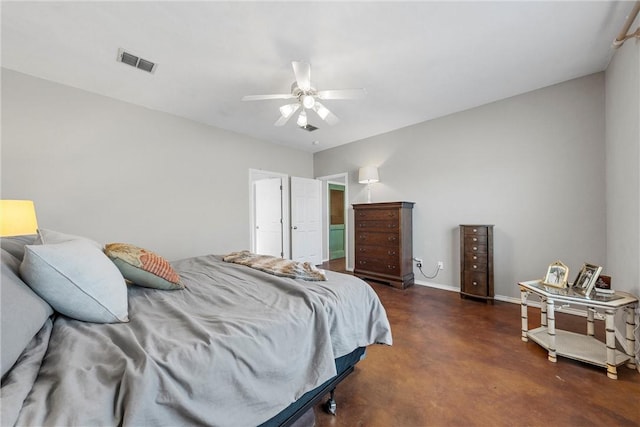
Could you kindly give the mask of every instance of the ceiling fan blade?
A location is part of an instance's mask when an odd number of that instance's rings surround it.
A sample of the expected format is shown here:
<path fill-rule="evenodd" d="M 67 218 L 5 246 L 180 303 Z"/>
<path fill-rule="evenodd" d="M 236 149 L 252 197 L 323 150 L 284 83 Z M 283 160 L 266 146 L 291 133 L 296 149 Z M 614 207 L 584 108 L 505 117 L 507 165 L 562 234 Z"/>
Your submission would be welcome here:
<path fill-rule="evenodd" d="M 277 127 L 283 126 L 285 125 L 291 116 L 285 117 L 286 116 L 281 116 L 274 124 L 274 126 L 279 126 Z"/>
<path fill-rule="evenodd" d="M 310 64 L 302 62 L 294 61 L 292 63 L 294 73 L 298 87 L 299 88 L 304 91 L 308 91 L 311 87 L 310 72 Z"/>
<path fill-rule="evenodd" d="M 366 97 L 366 89 L 362 88 L 357 89 L 349 89 L 327 90 L 317 91 L 317 96 L 321 99 L 327 100 L 328 99 L 334 100 L 347 99 L 358 99 Z"/>
<path fill-rule="evenodd" d="M 319 102 L 317 100 L 313 108 L 313 109 L 318 115 L 322 119 L 332 126 L 336 124 L 340 121 L 339 118 L 323 105 Z"/>
<path fill-rule="evenodd" d="M 243 101 L 268 100 L 275 99 L 291 99 L 296 97 L 291 94 L 267 94 L 265 95 L 248 95 L 243 97 L 242 100 Z"/>

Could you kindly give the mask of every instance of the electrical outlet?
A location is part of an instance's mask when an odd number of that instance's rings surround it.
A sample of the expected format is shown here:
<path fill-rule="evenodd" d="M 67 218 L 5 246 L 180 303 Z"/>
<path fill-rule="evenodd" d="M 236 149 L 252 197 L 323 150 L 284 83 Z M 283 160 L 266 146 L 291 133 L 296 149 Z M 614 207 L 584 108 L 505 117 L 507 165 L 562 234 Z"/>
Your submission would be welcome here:
<path fill-rule="evenodd" d="M 438 270 L 444 270 L 444 262 L 442 261 L 438 261 Z"/>

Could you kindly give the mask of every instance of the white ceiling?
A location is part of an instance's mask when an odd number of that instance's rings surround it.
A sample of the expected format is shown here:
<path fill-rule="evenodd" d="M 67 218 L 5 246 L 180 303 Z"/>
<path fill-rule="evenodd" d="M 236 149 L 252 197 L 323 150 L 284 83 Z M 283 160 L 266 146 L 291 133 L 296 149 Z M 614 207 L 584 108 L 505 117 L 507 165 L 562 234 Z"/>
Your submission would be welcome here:
<path fill-rule="evenodd" d="M 7 68 L 261 139 L 313 152 L 372 136 L 605 69 L 613 52 L 611 45 L 634 4 L 627 2 L 598 1 L 540 2 L 250 2 L 2 2 L 2 66 Z M 243 94 L 287 93 L 294 79 L 291 64 L 294 59 L 311 63 L 313 84 L 318 90 L 366 87 L 366 99 L 324 101 L 342 121 L 332 128 L 310 112 L 310 123 L 320 128 L 311 134 L 298 128 L 293 118 L 285 127 L 272 126 L 279 116 L 278 107 L 289 101 L 278 100 L 241 102 Z M 159 64 L 153 75 L 115 61 L 119 47 Z"/>

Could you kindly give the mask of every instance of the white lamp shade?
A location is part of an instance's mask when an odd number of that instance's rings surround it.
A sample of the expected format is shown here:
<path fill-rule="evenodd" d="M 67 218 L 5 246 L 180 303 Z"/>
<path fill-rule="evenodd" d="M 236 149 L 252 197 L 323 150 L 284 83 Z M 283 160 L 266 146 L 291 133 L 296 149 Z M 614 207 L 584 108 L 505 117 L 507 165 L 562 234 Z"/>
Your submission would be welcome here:
<path fill-rule="evenodd" d="M 307 116 L 305 111 L 303 110 L 298 117 L 297 121 L 297 125 L 301 127 L 303 127 L 307 126 Z"/>
<path fill-rule="evenodd" d="M 309 95 L 303 95 L 302 98 L 302 103 L 305 108 L 310 109 L 315 105 L 315 99 L 313 96 Z"/>
<path fill-rule="evenodd" d="M 31 200 L 0 200 L 0 236 L 4 237 L 36 234 L 38 228 L 34 204 Z"/>
<path fill-rule="evenodd" d="M 366 166 L 368 167 L 363 167 L 359 169 L 358 183 L 363 184 L 367 184 L 372 183 L 379 182 L 379 177 L 378 170 L 376 166 Z"/>

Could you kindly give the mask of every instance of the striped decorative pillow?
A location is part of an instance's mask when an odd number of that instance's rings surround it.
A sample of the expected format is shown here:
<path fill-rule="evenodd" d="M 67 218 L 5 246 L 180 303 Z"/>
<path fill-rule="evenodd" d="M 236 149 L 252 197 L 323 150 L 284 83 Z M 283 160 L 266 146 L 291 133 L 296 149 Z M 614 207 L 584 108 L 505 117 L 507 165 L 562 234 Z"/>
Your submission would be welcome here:
<path fill-rule="evenodd" d="M 130 244 L 120 243 L 110 243 L 105 246 L 105 253 L 115 264 L 126 279 L 137 285 L 145 287 L 167 290 L 183 289 L 184 285 L 180 281 L 179 276 L 171 266 L 168 261 L 153 252 L 144 249 Z"/>

